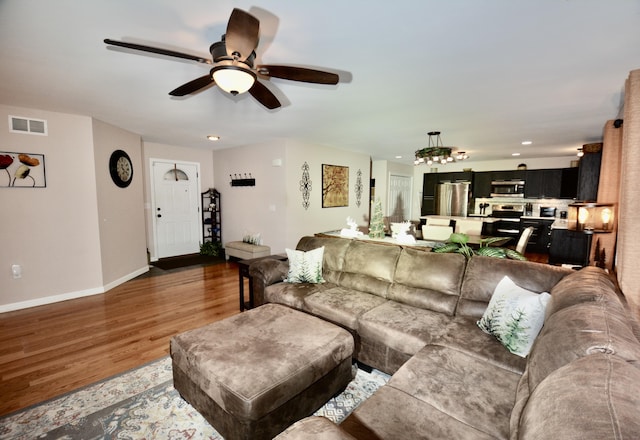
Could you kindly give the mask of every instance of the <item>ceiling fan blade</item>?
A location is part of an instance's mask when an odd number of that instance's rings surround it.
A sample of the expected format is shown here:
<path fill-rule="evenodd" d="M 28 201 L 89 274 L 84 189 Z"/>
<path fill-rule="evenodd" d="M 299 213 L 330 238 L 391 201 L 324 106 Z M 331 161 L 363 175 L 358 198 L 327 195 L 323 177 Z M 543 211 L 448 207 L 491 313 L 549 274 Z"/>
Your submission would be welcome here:
<path fill-rule="evenodd" d="M 203 76 L 186 83 L 168 93 L 173 96 L 184 96 L 195 92 L 215 82 L 214 81 L 211 74 Z"/>
<path fill-rule="evenodd" d="M 237 56 L 240 61 L 246 60 L 252 53 L 258 44 L 259 36 L 259 20 L 250 14 L 242 10 L 234 8 L 228 22 L 225 38 L 225 42 L 227 54 L 232 57 Z"/>
<path fill-rule="evenodd" d="M 323 84 L 337 84 L 339 80 L 338 74 L 318 70 L 291 66 L 275 65 L 262 65 L 257 67 L 258 73 L 263 75 L 290 80 L 304 82 Z"/>
<path fill-rule="evenodd" d="M 147 52 L 158 54 L 166 56 L 180 58 L 207 64 L 213 64 L 211 60 L 204 58 L 180 52 L 133 43 L 129 43 L 105 38 L 104 43 L 110 45 Z"/>
<path fill-rule="evenodd" d="M 249 90 L 249 93 L 258 101 L 268 109 L 273 109 L 281 107 L 281 104 L 274 94 L 263 84 L 260 81 L 256 80 L 253 85 Z"/>

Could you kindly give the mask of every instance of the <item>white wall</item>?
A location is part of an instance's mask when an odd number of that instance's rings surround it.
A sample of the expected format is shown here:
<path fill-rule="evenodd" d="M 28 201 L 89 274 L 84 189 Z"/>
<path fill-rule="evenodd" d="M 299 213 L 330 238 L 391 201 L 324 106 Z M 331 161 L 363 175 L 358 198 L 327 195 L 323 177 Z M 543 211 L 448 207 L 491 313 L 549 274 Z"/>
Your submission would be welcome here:
<path fill-rule="evenodd" d="M 368 225 L 369 201 L 370 157 L 364 154 L 349 152 L 329 147 L 291 142 L 287 142 L 287 170 L 286 191 L 288 195 L 287 214 L 286 246 L 291 248 L 296 245 L 300 237 L 326 231 L 337 230 L 347 227 L 346 218 L 351 217 L 360 225 Z M 349 206 L 343 207 L 322 208 L 322 164 L 349 166 Z M 310 196 L 310 206 L 306 210 L 302 205 L 302 194 L 300 190 L 300 181 L 302 177 L 302 165 L 308 162 L 312 188 Z M 358 169 L 362 172 L 362 185 L 363 189 L 360 200 L 360 206 L 357 206 L 356 183 Z"/>
<path fill-rule="evenodd" d="M 214 170 L 216 187 L 221 194 L 223 242 L 241 240 L 246 232 L 261 233 L 264 244 L 270 246 L 272 253 L 283 253 L 286 248 L 294 248 L 301 236 L 346 227 L 346 219 L 349 215 L 360 224 L 368 224 L 369 170 L 369 156 L 347 152 L 324 146 L 303 144 L 290 141 L 283 141 L 223 150 L 214 151 Z M 322 164 L 349 166 L 349 207 L 322 208 Z M 309 209 L 303 209 L 300 187 L 303 172 L 302 167 L 306 161 L 310 167 L 309 173 L 312 185 Z M 256 178 L 256 187 L 231 187 L 229 174 L 246 174 Z M 360 207 L 356 205 L 355 186 L 358 168 L 362 171 L 363 190 Z"/>
<path fill-rule="evenodd" d="M 143 187 L 145 176 L 143 170 L 141 144 L 140 136 L 94 119 L 93 123 L 96 185 L 103 284 L 107 290 L 141 273 L 148 271 L 143 200 Z M 111 178 L 108 165 L 112 152 L 119 149 L 124 151 L 131 157 L 134 172 L 131 184 L 125 188 L 121 188 L 114 184 Z"/>
<path fill-rule="evenodd" d="M 125 198 L 101 199 L 115 197 L 108 189 L 104 173 L 108 174 L 107 150 L 118 147 L 110 143 L 109 139 L 124 140 L 132 146 L 131 154 L 134 159 L 139 158 L 139 141 L 118 129 L 97 124 L 95 134 L 93 120 L 89 117 L 0 105 L 0 151 L 45 154 L 46 188 L 0 188 L 0 241 L 2 248 L 0 255 L 0 312 L 103 292 L 108 285 L 136 274 L 140 267 L 134 256 L 139 255 L 136 243 L 125 242 L 115 250 L 101 243 L 101 232 L 107 237 L 129 237 L 136 234 L 144 234 L 144 225 L 121 221 L 131 213 L 116 210 L 118 206 L 130 209 L 129 200 L 135 199 L 142 190 L 138 183 L 133 184 Z M 48 136 L 41 136 L 9 132 L 8 115 L 48 120 Z M 22 279 L 13 279 L 10 268 L 14 263 L 22 266 Z M 116 225 L 118 230 L 100 229 L 101 222 L 106 219 Z M 121 258 L 127 263 L 125 267 L 114 261 Z M 99 204 L 103 209 L 103 217 L 99 217 Z M 126 199 L 123 205 L 117 203 Z"/>
<path fill-rule="evenodd" d="M 221 194 L 222 242 L 241 241 L 246 233 L 260 233 L 264 244 L 270 246 L 273 253 L 284 252 L 285 234 L 287 219 L 286 215 L 287 193 L 285 183 L 286 163 L 284 142 L 273 142 L 262 144 L 214 151 L 213 158 L 215 187 Z M 255 186 L 238 186 L 232 187 L 230 175 L 252 176 L 256 182 Z"/>

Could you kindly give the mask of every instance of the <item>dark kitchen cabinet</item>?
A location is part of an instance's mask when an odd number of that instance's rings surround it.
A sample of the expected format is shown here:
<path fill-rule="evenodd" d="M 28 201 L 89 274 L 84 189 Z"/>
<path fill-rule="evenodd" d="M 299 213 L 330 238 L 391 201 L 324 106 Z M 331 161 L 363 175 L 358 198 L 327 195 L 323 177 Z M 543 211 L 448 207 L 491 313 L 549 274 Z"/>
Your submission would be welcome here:
<path fill-rule="evenodd" d="M 534 229 L 534 230 L 530 238 L 526 249 L 528 252 L 532 252 L 546 254 L 549 252 L 549 248 L 551 236 L 551 226 L 556 219 L 533 219 L 521 218 L 520 223 L 520 232 L 531 225 Z"/>
<path fill-rule="evenodd" d="M 538 170 L 527 170 L 525 180 L 525 197 L 530 198 L 561 198 L 562 169 L 540 169 Z"/>
<path fill-rule="evenodd" d="M 439 176 L 437 173 L 425 173 L 423 176 L 423 194 L 421 208 L 421 216 L 430 215 L 436 215 L 436 210 L 435 199 L 437 187 Z"/>
<path fill-rule="evenodd" d="M 589 265 L 589 258 L 593 234 L 583 233 L 585 232 L 563 229 L 553 229 L 551 232 L 551 240 L 549 248 L 549 264 L 567 264 L 585 266 Z"/>
<path fill-rule="evenodd" d="M 580 159 L 578 178 L 577 199 L 583 201 L 596 201 L 598 189 L 602 151 L 600 150 L 596 152 L 585 152 L 584 156 Z"/>
<path fill-rule="evenodd" d="M 492 171 L 492 180 L 524 180 L 526 171 L 524 170 L 504 170 L 500 171 Z"/>
<path fill-rule="evenodd" d="M 469 171 L 470 172 L 454 172 L 436 173 L 438 183 L 447 182 L 456 182 L 465 181 L 472 182 L 473 173 Z"/>
<path fill-rule="evenodd" d="M 491 196 L 491 191 L 492 173 L 490 170 L 485 172 L 473 172 L 472 188 L 473 198 L 486 198 Z"/>
<path fill-rule="evenodd" d="M 561 185 L 561 189 L 560 198 L 567 199 L 577 199 L 577 192 L 579 171 L 579 167 L 574 167 L 570 168 L 562 168 Z"/>

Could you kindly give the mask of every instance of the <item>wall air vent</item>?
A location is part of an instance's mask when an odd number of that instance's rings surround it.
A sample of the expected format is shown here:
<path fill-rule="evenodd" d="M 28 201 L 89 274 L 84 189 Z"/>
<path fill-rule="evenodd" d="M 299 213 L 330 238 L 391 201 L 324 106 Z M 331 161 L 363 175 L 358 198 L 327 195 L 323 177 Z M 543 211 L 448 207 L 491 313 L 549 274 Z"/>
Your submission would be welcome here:
<path fill-rule="evenodd" d="M 10 132 L 19 133 L 39 135 L 47 136 L 47 120 L 36 119 L 14 116 L 9 115 L 9 126 Z"/>

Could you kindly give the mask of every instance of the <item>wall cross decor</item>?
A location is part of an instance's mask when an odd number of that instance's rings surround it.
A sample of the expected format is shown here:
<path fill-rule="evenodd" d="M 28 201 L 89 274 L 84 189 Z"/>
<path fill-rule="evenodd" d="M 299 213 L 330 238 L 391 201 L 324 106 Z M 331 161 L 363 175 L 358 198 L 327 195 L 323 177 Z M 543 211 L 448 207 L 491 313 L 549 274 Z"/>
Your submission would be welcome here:
<path fill-rule="evenodd" d="M 302 196 L 303 200 L 302 205 L 306 211 L 310 205 L 309 199 L 310 201 L 310 194 L 312 187 L 312 183 L 310 179 L 309 170 L 309 166 L 307 162 L 304 162 L 302 169 L 303 170 L 302 177 L 300 181 L 300 191 L 302 192 Z"/>
<path fill-rule="evenodd" d="M 362 173 L 361 169 L 358 169 L 355 187 L 356 199 L 356 203 L 357 207 L 361 207 L 361 200 L 363 191 L 362 178 Z"/>

